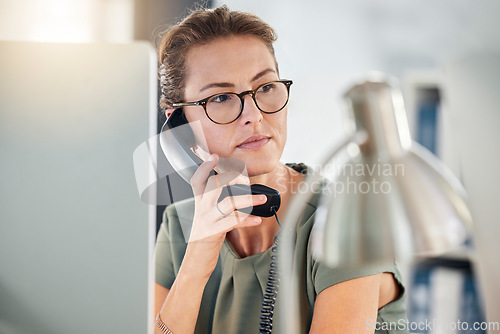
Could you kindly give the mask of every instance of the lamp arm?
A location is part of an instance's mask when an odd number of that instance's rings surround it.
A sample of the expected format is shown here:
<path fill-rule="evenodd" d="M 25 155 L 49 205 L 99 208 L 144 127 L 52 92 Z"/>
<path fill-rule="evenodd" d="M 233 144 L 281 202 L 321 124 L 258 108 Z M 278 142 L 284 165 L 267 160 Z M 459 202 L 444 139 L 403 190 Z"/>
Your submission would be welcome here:
<path fill-rule="evenodd" d="M 280 245 L 278 251 L 278 264 L 281 275 L 280 286 L 280 290 L 286 293 L 280 293 L 280 325 L 282 333 L 293 334 L 298 334 L 300 331 L 300 327 L 297 323 L 300 318 L 298 310 L 298 293 L 297 281 L 293 277 L 294 232 L 299 218 L 307 204 L 314 194 L 313 187 L 306 187 L 307 191 L 299 192 L 293 197 L 291 202 L 288 206 L 284 221 L 283 228 L 284 233 L 280 237 Z M 366 142 L 368 137 L 365 131 L 360 131 L 355 133 L 343 141 L 327 154 L 320 165 L 322 170 L 330 160 L 343 150 L 350 144 L 360 145 Z M 310 185 L 315 184 L 323 178 L 319 172 L 309 171 L 306 177 L 305 182 Z"/>

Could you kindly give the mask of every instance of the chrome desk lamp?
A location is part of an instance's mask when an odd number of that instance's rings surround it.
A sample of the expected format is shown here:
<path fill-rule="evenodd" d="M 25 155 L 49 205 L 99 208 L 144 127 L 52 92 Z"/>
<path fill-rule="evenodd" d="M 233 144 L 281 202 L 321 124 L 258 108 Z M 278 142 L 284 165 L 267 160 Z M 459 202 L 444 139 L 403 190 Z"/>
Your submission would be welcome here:
<path fill-rule="evenodd" d="M 442 162 L 421 146 L 411 140 L 402 95 L 394 80 L 380 73 L 371 73 L 362 81 L 354 85 L 343 95 L 352 121 L 352 134 L 328 154 L 322 164 L 323 168 L 341 152 L 347 152 L 348 160 L 325 189 L 320 201 L 313 230 L 313 255 L 330 266 L 354 267 L 410 258 L 414 254 L 435 256 L 458 247 L 464 242 L 472 228 L 472 218 L 465 199 L 465 192 L 460 183 Z M 286 299 L 280 302 L 281 321 L 280 326 L 283 333 L 299 333 L 299 326 L 289 319 L 299 319 L 297 306 L 298 302 L 296 280 L 291 279 L 294 238 L 293 233 L 283 233 L 279 253 L 281 274 L 280 297 Z M 306 179 L 308 192 L 298 193 L 293 199 L 286 214 L 284 226 L 285 231 L 295 231 L 295 225 L 307 202 L 313 195 L 312 186 L 322 179 L 322 175 L 312 173 Z M 343 192 L 339 193 L 331 189 L 343 185 Z"/>

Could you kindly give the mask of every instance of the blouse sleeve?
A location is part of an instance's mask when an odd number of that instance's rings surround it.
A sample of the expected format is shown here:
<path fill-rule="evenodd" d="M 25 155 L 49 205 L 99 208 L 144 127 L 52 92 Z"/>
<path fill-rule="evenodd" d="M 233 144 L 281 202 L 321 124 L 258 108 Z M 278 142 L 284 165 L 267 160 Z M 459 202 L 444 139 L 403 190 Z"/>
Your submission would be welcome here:
<path fill-rule="evenodd" d="M 158 233 L 155 251 L 155 282 L 169 289 L 170 289 L 177 275 L 184 256 L 187 245 L 185 235 L 182 228 L 179 216 L 184 210 L 188 209 L 188 215 L 191 215 L 191 203 L 178 203 L 168 206 L 164 212 L 163 216 L 163 220 Z M 193 218 L 190 216 L 184 221 L 189 221 Z"/>
<path fill-rule="evenodd" d="M 395 263 L 388 263 L 357 268 L 331 268 L 317 261 L 315 261 L 313 265 L 313 278 L 316 294 L 318 294 L 325 289 L 333 285 L 356 278 L 369 276 L 384 272 L 388 272 L 393 273 L 396 279 L 401 286 L 400 276 Z"/>
<path fill-rule="evenodd" d="M 162 223 L 158 232 L 155 250 L 155 281 L 164 287 L 170 289 L 175 279 L 175 276 L 173 264 L 173 250 L 168 229 L 169 223 L 167 210 L 169 210 L 169 206 L 164 212 Z"/>

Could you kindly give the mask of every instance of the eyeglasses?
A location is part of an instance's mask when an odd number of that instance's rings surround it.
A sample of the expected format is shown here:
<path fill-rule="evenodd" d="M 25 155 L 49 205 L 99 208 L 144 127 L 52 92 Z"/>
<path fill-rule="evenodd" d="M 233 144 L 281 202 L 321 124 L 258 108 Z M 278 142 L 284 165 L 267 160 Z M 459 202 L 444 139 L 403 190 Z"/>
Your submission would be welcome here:
<path fill-rule="evenodd" d="M 293 82 L 290 80 L 278 80 L 269 82 L 259 86 L 254 90 L 250 90 L 239 93 L 227 92 L 215 94 L 201 100 L 193 102 L 181 102 L 172 104 L 173 107 L 180 107 L 201 105 L 204 109 L 207 116 L 211 121 L 217 124 L 228 124 L 233 122 L 238 119 L 242 112 L 244 107 L 244 96 L 250 94 L 258 109 L 262 112 L 269 114 L 275 113 L 283 109 L 287 104 L 289 97 L 289 89 Z"/>

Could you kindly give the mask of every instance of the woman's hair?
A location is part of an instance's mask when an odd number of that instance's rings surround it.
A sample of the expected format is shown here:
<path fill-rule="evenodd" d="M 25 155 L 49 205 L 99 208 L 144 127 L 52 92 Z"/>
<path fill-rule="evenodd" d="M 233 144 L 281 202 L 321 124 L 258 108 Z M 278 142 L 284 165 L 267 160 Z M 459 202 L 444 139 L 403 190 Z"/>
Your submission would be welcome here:
<path fill-rule="evenodd" d="M 160 85 L 161 90 L 160 107 L 164 109 L 171 108 L 173 103 L 183 101 L 186 76 L 186 59 L 190 48 L 208 43 L 219 38 L 234 36 L 248 35 L 258 37 L 269 49 L 271 53 L 275 58 L 273 43 L 276 39 L 276 33 L 269 25 L 253 14 L 236 11 L 231 11 L 225 6 L 214 9 L 201 9 L 194 11 L 182 21 L 166 30 L 161 39 L 158 46 Z"/>

